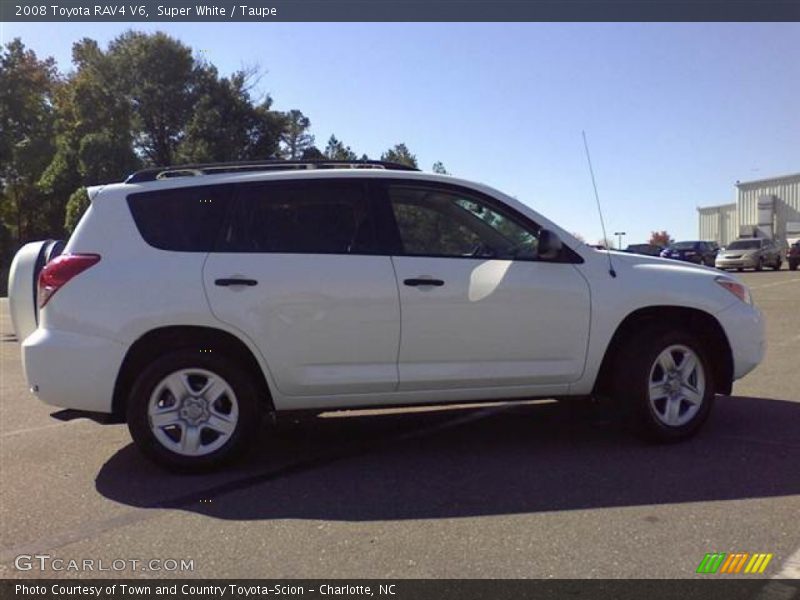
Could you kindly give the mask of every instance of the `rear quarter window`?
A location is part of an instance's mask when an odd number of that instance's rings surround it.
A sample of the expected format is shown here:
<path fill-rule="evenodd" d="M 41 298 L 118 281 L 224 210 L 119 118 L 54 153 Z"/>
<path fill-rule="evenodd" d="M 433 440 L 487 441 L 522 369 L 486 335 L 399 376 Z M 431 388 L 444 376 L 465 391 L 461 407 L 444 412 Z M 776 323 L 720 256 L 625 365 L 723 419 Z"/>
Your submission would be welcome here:
<path fill-rule="evenodd" d="M 232 186 L 206 186 L 172 189 L 138 193 L 129 195 L 127 201 L 137 228 L 145 242 L 152 246 L 163 250 L 193 252 L 208 252 L 213 250 L 220 230 L 226 218 L 232 194 Z"/>

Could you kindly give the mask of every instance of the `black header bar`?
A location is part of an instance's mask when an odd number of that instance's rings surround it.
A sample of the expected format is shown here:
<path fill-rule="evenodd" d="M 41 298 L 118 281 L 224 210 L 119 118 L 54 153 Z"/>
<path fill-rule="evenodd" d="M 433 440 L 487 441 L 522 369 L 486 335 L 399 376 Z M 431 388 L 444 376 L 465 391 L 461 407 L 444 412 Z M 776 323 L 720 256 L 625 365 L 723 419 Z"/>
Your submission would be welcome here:
<path fill-rule="evenodd" d="M 199 1 L 169 0 L 0 0 L 0 21 L 51 22 L 224 22 L 503 22 L 518 21 L 663 22 L 800 21 L 800 2 L 795 0 L 216 0 Z"/>
<path fill-rule="evenodd" d="M 204 579 L 161 580 L 77 579 L 49 580 L 0 580 L 0 598 L 7 600 L 245 600 L 268 600 L 278 597 L 300 600 L 345 600 L 373 598 L 388 600 L 511 600 L 523 599 L 552 600 L 567 598 L 574 600 L 707 600 L 711 599 L 740 600 L 768 600 L 796 598 L 800 587 L 800 581 L 739 578 L 711 575 L 701 579 L 685 580 L 366 580 L 226 580 Z"/>

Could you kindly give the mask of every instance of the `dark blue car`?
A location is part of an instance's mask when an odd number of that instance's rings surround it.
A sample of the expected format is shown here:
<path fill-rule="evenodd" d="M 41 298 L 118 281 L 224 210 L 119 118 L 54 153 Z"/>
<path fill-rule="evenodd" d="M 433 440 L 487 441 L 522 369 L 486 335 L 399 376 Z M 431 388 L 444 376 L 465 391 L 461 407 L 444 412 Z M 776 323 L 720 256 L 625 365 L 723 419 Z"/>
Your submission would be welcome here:
<path fill-rule="evenodd" d="M 716 256 L 719 250 L 719 246 L 714 242 L 700 241 L 680 241 L 672 244 L 661 252 L 661 257 L 685 261 L 706 266 L 714 266 Z"/>

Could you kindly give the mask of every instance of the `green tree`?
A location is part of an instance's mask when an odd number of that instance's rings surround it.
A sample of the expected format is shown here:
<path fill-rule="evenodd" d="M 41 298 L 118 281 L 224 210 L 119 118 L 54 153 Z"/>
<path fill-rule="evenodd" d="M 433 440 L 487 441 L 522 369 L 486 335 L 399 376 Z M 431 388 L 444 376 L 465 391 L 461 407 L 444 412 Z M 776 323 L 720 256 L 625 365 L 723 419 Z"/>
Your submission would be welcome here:
<path fill-rule="evenodd" d="M 53 212 L 47 197 L 35 185 L 54 154 L 53 136 L 54 122 L 53 98 L 60 81 L 53 58 L 41 60 L 18 39 L 14 39 L 0 51 L 0 215 L 4 225 L 9 227 L 17 244 L 33 238 L 46 229 Z"/>
<path fill-rule="evenodd" d="M 199 65 L 194 61 L 191 48 L 161 32 L 153 34 L 130 31 L 121 35 L 111 42 L 107 54 L 114 76 L 112 89 L 128 102 L 132 109 L 131 122 L 136 150 L 151 163 L 158 165 L 172 165 L 178 157 L 178 150 L 194 112 L 198 87 L 202 87 L 204 65 Z"/>
<path fill-rule="evenodd" d="M 81 187 L 74 192 L 70 197 L 66 205 L 66 213 L 64 227 L 67 233 L 71 234 L 74 230 L 83 214 L 88 207 L 90 203 L 87 191 L 85 187 Z"/>
<path fill-rule="evenodd" d="M 73 60 L 76 70 L 59 90 L 54 103 L 58 117 L 56 124 L 56 154 L 39 182 L 40 189 L 64 200 L 79 186 L 107 183 L 119 180 L 141 165 L 133 149 L 133 138 L 131 130 L 131 108 L 125 98 L 118 93 L 114 65 L 93 39 L 85 39 L 73 45 Z"/>
<path fill-rule="evenodd" d="M 304 150 L 301 156 L 301 159 L 308 160 L 322 160 L 327 157 L 315 146 L 311 146 L 311 147 Z"/>
<path fill-rule="evenodd" d="M 314 136 L 308 133 L 311 125 L 310 119 L 303 114 L 300 110 L 294 109 L 285 114 L 285 123 L 284 130 L 281 136 L 282 154 L 285 158 L 292 159 L 298 159 L 302 157 L 305 151 L 314 146 Z"/>
<path fill-rule="evenodd" d="M 447 175 L 449 174 L 448 172 L 441 161 L 438 161 L 433 164 L 432 168 L 432 172 L 434 173 Z"/>
<path fill-rule="evenodd" d="M 325 158 L 337 161 L 352 161 L 357 160 L 357 156 L 355 152 L 352 151 L 350 147 L 345 145 L 333 135 L 331 135 L 324 152 Z"/>
<path fill-rule="evenodd" d="M 418 167 L 416 156 L 411 153 L 404 143 L 399 143 L 389 149 L 381 155 L 381 160 L 406 165 L 414 168 Z"/>
<path fill-rule="evenodd" d="M 140 166 L 140 161 L 134 151 L 131 123 L 131 108 L 125 96 L 119 93 L 114 64 L 93 39 L 83 39 L 73 45 L 72 56 L 76 69 L 58 89 L 53 103 L 56 114 L 55 139 L 56 152 L 37 184 L 40 190 L 47 195 L 53 208 L 48 231 L 45 236 L 60 237 L 65 224 L 65 211 L 69 199 L 79 186 L 102 184 L 120 180 Z"/>
<path fill-rule="evenodd" d="M 220 77 L 215 67 L 205 64 L 196 69 L 195 104 L 192 116 L 186 127 L 185 135 L 180 145 L 179 162 L 221 162 L 273 157 L 277 155 L 280 138 L 285 126 L 285 115 L 271 110 L 272 99 L 267 96 L 259 106 L 254 105 L 249 92 L 251 74 L 241 70 L 236 72 L 230 78 Z"/>

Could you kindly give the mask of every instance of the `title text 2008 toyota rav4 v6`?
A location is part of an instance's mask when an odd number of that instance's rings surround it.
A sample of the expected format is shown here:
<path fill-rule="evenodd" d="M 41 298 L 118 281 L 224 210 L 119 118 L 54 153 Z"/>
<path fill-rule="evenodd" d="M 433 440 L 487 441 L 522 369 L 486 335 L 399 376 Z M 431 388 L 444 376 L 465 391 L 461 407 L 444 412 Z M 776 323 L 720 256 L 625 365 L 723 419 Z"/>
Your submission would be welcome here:
<path fill-rule="evenodd" d="M 91 205 L 60 255 L 48 258 L 48 244 L 27 244 L 15 258 L 10 279 L 11 308 L 29 386 L 40 399 L 56 406 L 115 415 L 126 419 L 133 439 L 147 456 L 166 466 L 183 470 L 211 469 L 232 458 L 253 441 L 263 412 L 538 398 L 597 397 L 614 399 L 641 431 L 661 441 L 690 437 L 707 418 L 715 394 L 731 393 L 732 382 L 754 369 L 764 354 L 763 319 L 745 286 L 734 276 L 703 267 L 624 253 L 605 254 L 586 246 L 529 207 L 485 185 L 381 164 L 271 164 L 138 172 L 123 183 L 89 189 Z"/>

